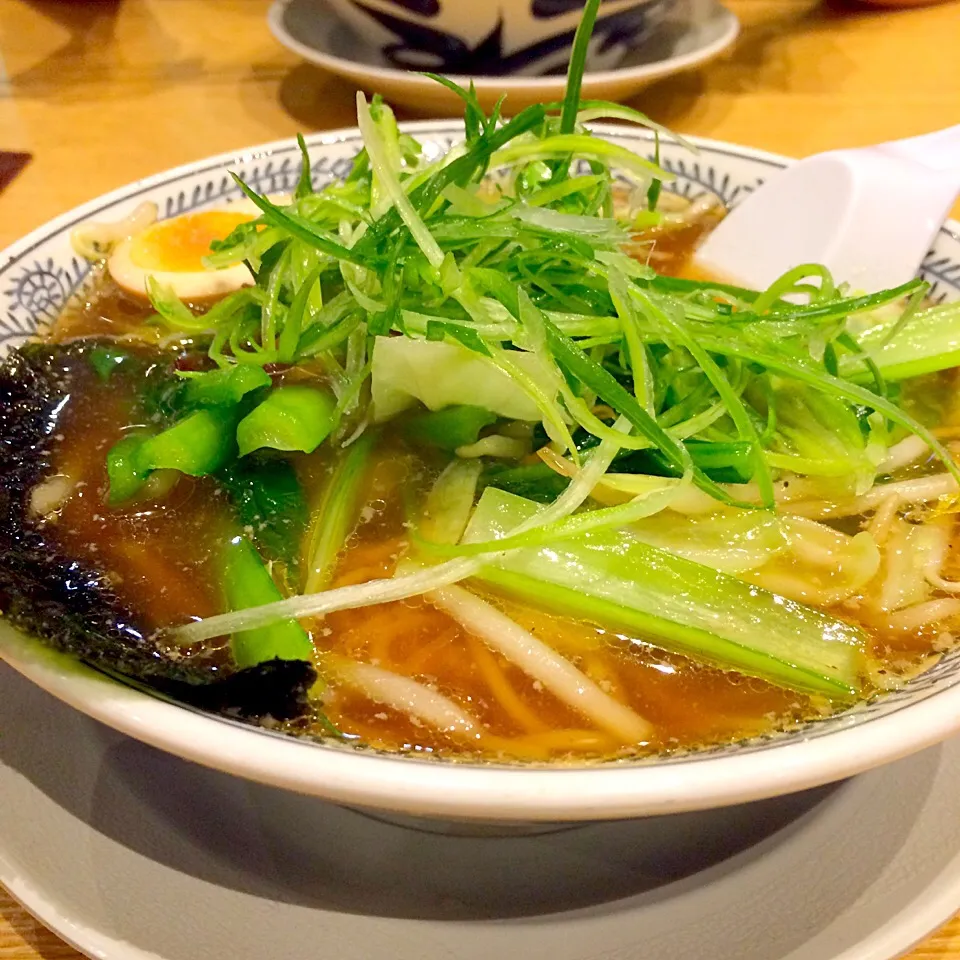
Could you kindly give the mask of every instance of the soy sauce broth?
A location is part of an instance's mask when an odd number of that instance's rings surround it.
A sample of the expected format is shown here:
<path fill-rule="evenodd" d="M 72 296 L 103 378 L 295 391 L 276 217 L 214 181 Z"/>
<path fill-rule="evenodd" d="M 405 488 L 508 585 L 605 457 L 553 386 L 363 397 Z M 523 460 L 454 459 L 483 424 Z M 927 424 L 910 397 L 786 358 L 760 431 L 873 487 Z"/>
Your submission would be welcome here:
<path fill-rule="evenodd" d="M 376 665 L 434 687 L 477 717 L 484 731 L 478 743 L 463 743 L 344 688 L 327 687 L 317 705 L 347 739 L 382 749 L 452 757 L 495 758 L 503 760 L 583 760 L 633 755 L 638 746 L 619 742 L 594 727 L 445 614 L 421 599 L 337 613 L 307 625 L 317 651 L 317 668 L 323 677 L 325 655 L 333 654 Z M 54 476 L 69 484 L 69 493 L 49 510 L 48 533 L 67 553 L 106 573 L 118 595 L 157 630 L 224 611 L 218 580 L 218 549 L 236 530 L 224 497 L 212 479 L 181 477 L 169 492 L 155 499 L 116 508 L 107 506 L 106 454 L 136 417 L 135 384 L 118 376 L 103 384 L 88 364 L 78 361 L 72 370 L 73 388 L 58 421 Z M 757 680 L 727 674 L 663 652 L 639 638 L 609 634 L 600 628 L 531 609 L 486 593 L 512 617 L 567 657 L 605 690 L 651 721 L 656 733 L 640 752 L 658 752 L 732 740 L 782 727 L 822 710 L 823 704 Z M 390 576 L 406 547 L 406 503 L 428 489 L 439 468 L 388 435 L 381 443 L 358 528 L 345 547 L 333 587 Z M 327 469 L 328 454 L 322 446 L 314 456 L 296 458 L 300 478 L 315 497 Z M 321 735 L 328 729 L 318 722 L 296 721 L 292 732 Z M 111 300 L 107 290 L 95 302 L 98 312 Z M 226 639 L 209 644 L 226 656 Z M 88 314 L 84 334 L 94 332 Z"/>
<path fill-rule="evenodd" d="M 613 634 L 594 624 L 577 622 L 484 593 L 514 619 L 574 663 L 612 697 L 629 706 L 653 725 L 653 737 L 641 745 L 623 743 L 588 722 L 445 614 L 420 598 L 340 613 L 304 624 L 314 644 L 319 675 L 326 677 L 325 659 L 332 655 L 375 665 L 432 687 L 478 718 L 482 731 L 478 741 L 464 742 L 334 683 L 318 685 L 316 708 L 327 719 L 299 720 L 288 727 L 293 734 L 325 736 L 333 723 L 347 741 L 387 750 L 460 759 L 581 762 L 682 750 L 729 742 L 789 727 L 834 710 L 830 703 L 665 653 L 641 637 Z M 136 404 L 134 387 L 120 379 L 104 384 L 89 370 L 77 372 L 77 382 L 60 414 L 54 469 L 67 491 L 50 512 L 46 524 L 64 550 L 108 575 L 120 596 L 158 630 L 224 610 L 216 563 L 219 546 L 236 529 L 230 510 L 214 480 L 181 477 L 169 494 L 117 510 L 106 505 L 105 453 L 120 439 Z M 391 576 L 407 545 L 407 503 L 427 490 L 440 469 L 386 430 L 382 438 L 359 525 L 343 549 L 333 587 Z M 54 343 L 104 336 L 122 343 L 159 342 L 155 328 L 143 328 L 147 306 L 119 291 L 105 275 L 88 291 L 84 302 L 71 306 L 48 336 Z M 690 274 L 689 253 L 704 231 L 698 227 L 661 240 L 660 273 Z M 919 663 L 931 651 L 932 638 L 920 635 L 893 640 L 878 633 L 874 653 Z M 310 502 L 315 502 L 329 466 L 329 450 L 323 444 L 314 455 L 293 457 Z M 209 644 L 226 657 L 226 637 Z"/>

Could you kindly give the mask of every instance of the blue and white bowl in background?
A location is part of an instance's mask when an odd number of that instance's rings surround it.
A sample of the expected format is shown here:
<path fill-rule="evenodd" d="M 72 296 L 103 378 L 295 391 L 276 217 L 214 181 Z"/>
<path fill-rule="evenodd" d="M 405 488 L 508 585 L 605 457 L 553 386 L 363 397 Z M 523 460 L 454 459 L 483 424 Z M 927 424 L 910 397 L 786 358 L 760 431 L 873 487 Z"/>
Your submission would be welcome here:
<path fill-rule="evenodd" d="M 328 0 L 333 10 L 370 46 L 378 50 L 388 64 L 405 69 L 480 76 L 514 75 L 541 76 L 565 71 L 585 0 Z M 592 38 L 588 61 L 589 70 L 612 70 L 655 26 L 674 0 L 603 0 Z"/>

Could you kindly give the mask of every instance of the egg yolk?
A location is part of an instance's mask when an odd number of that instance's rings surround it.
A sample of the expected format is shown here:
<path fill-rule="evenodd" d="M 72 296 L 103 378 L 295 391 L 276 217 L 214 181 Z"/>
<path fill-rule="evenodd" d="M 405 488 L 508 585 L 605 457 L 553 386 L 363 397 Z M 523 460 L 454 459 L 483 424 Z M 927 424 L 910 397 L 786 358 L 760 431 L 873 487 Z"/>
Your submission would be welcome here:
<path fill-rule="evenodd" d="M 237 225 L 255 219 L 251 214 L 220 211 L 207 211 L 181 216 L 155 224 L 133 239 L 130 256 L 134 264 L 142 269 L 167 272 L 200 272 L 206 270 L 202 259 L 209 254 L 212 241 L 225 239 Z"/>

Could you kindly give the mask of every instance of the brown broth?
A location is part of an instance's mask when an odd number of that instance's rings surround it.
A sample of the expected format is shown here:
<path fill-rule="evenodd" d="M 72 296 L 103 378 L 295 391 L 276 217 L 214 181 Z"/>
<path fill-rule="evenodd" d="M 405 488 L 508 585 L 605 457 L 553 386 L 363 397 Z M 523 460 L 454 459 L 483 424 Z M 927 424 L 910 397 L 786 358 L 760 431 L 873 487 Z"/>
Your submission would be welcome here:
<path fill-rule="evenodd" d="M 373 664 L 432 686 L 473 714 L 484 730 L 480 745 L 461 743 L 346 689 L 329 690 L 321 709 L 345 736 L 384 749 L 455 756 L 481 755 L 509 760 L 593 759 L 637 753 L 636 745 L 623 743 L 597 729 L 450 618 L 421 599 L 337 613 L 311 626 L 321 675 L 326 652 Z M 72 479 L 72 490 L 49 523 L 53 537 L 67 552 L 108 573 L 116 591 L 156 629 L 222 612 L 216 561 L 219 547 L 232 532 L 230 515 L 212 480 L 181 477 L 168 495 L 116 509 L 107 506 L 106 454 L 134 417 L 131 390 L 101 384 L 92 372 L 80 375 L 58 422 L 57 472 Z M 652 722 L 655 734 L 640 752 L 670 750 L 726 741 L 785 726 L 820 709 L 808 698 L 753 679 L 727 674 L 663 652 L 637 638 L 609 634 L 597 627 L 530 609 L 489 594 L 512 617 L 561 652 L 610 694 Z M 371 477 L 363 521 L 345 548 L 333 587 L 390 576 L 406 547 L 404 491 L 424 489 L 435 470 L 399 445 L 385 443 Z M 301 480 L 315 490 L 325 474 L 325 453 L 320 452 L 300 463 Z"/>
<path fill-rule="evenodd" d="M 647 231 L 628 248 L 631 255 L 653 267 L 659 274 L 695 279 L 715 279 L 704 274 L 693 260 L 694 251 L 719 220 L 719 217 L 709 216 L 686 225 L 670 228 L 661 228 Z"/>
<path fill-rule="evenodd" d="M 636 745 L 623 743 L 593 728 L 584 719 L 466 631 L 450 617 L 419 599 L 336 613 L 329 617 L 319 647 L 359 662 L 368 662 L 435 687 L 478 719 L 489 736 L 483 752 L 507 759 L 545 760 L 560 757 L 597 758 L 638 753 Z M 756 735 L 817 714 L 823 707 L 811 698 L 757 680 L 716 670 L 662 651 L 638 638 L 611 634 L 594 625 L 572 621 L 486 594 L 515 620 L 563 654 L 615 698 L 629 705 L 654 725 L 654 736 L 639 752 L 649 753 L 688 748 Z M 328 715 L 340 728 L 384 749 L 463 755 L 464 746 L 353 694 L 338 694 L 327 707 Z M 337 584 L 359 582 L 355 572 L 359 566 L 364 580 L 392 574 L 397 540 L 355 542 L 344 555 Z"/>
<path fill-rule="evenodd" d="M 479 741 L 467 744 L 334 683 L 325 690 L 318 708 L 348 739 L 386 750 L 451 757 L 531 761 L 586 761 L 702 747 L 779 730 L 831 711 L 830 703 L 663 652 L 643 638 L 612 634 L 593 624 L 575 622 L 486 593 L 505 612 L 575 664 L 609 694 L 651 722 L 653 733 L 645 744 L 623 743 L 590 723 L 422 598 L 338 613 L 305 625 L 312 633 L 321 677 L 329 654 L 371 664 L 431 686 L 475 717 L 482 730 Z M 215 558 L 235 522 L 212 480 L 182 477 L 167 496 L 115 510 L 106 505 L 105 455 L 130 423 L 135 400 L 129 391 L 99 384 L 91 371 L 61 412 L 55 468 L 71 480 L 71 491 L 48 523 L 64 549 L 110 575 L 118 594 L 157 628 L 222 611 Z M 360 525 L 343 549 L 334 587 L 390 576 L 406 548 L 405 497 L 421 495 L 438 469 L 390 438 L 381 447 Z M 66 312 L 47 338 L 56 343 L 95 335 L 157 343 L 157 329 L 142 326 L 149 309 L 104 278 Z M 896 670 L 925 661 L 937 641 L 930 633 L 893 634 L 872 622 L 873 654 Z M 654 235 L 657 270 L 678 275 L 697 276 L 689 254 L 710 224 Z M 328 454 L 323 447 L 314 455 L 297 459 L 298 474 L 313 502 L 328 469 Z M 300 723 L 295 731 L 322 735 L 327 727 Z M 952 554 L 950 570 L 960 570 L 960 561 Z"/>
<path fill-rule="evenodd" d="M 136 502 L 117 509 L 107 505 L 106 453 L 120 440 L 133 415 L 133 395 L 126 390 L 100 387 L 93 372 L 75 376 L 75 387 L 58 420 L 60 441 L 55 454 L 55 470 L 72 481 L 72 490 L 49 522 L 53 536 L 71 556 L 81 557 L 108 574 L 119 597 L 143 613 L 150 627 L 159 628 L 220 612 L 221 603 L 211 585 L 217 582 L 210 562 L 215 546 L 224 539 L 228 519 L 211 480 L 180 476 L 170 493 L 151 501 Z"/>

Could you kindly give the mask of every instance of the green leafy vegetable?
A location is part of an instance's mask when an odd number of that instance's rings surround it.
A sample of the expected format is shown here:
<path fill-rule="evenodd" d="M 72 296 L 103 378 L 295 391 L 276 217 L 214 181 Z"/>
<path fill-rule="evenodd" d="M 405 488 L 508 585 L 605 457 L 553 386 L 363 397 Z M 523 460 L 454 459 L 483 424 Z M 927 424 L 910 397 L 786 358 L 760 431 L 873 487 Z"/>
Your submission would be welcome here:
<path fill-rule="evenodd" d="M 106 382 L 123 364 L 129 360 L 129 354 L 125 351 L 108 346 L 100 346 L 91 350 L 88 355 L 91 364 L 100 380 Z"/>
<path fill-rule="evenodd" d="M 431 410 L 441 410 L 450 406 L 476 406 L 508 419 L 535 421 L 540 420 L 540 410 L 515 380 L 495 367 L 484 357 L 456 343 L 427 341 L 403 337 L 377 337 L 373 348 L 372 393 L 374 419 L 380 422 L 390 419 L 419 402 Z M 516 352 L 511 359 L 535 382 L 544 382 L 546 374 L 536 357 Z"/>
<path fill-rule="evenodd" d="M 109 484 L 108 503 L 112 506 L 120 505 L 135 498 L 143 486 L 149 473 L 142 469 L 137 455 L 147 435 L 141 433 L 129 434 L 112 447 L 107 456 L 107 471 Z"/>
<path fill-rule="evenodd" d="M 366 480 L 377 435 L 368 431 L 338 456 L 326 480 L 320 499 L 314 508 L 307 542 L 304 592 L 312 593 L 328 588 L 345 545 L 356 525 L 366 494 Z"/>
<path fill-rule="evenodd" d="M 866 327 L 859 335 L 858 342 L 881 371 L 885 379 L 895 381 L 948 369 L 960 364 L 960 301 L 946 303 L 916 312 L 902 328 L 896 329 L 901 318 L 894 316 L 891 320 Z M 858 382 L 868 381 L 871 375 L 856 354 L 847 354 L 841 360 L 840 373 Z"/>
<path fill-rule="evenodd" d="M 209 330 L 211 325 L 209 317 L 205 315 L 195 315 L 176 295 L 172 287 L 161 283 L 153 275 L 146 275 L 146 288 L 152 304 L 161 320 L 169 326 L 177 330 L 199 332 Z"/>
<path fill-rule="evenodd" d="M 364 262 L 349 249 L 333 240 L 329 236 L 310 221 L 296 214 L 290 214 L 264 197 L 258 195 L 237 177 L 233 175 L 242 192 L 260 209 L 266 222 L 290 233 L 297 239 L 325 254 L 339 259 L 357 263 L 362 266 Z"/>
<path fill-rule="evenodd" d="M 714 442 L 695 440 L 683 441 L 693 464 L 712 480 L 721 483 L 746 483 L 751 479 L 754 469 L 753 447 L 749 443 L 735 440 Z M 645 450 L 622 454 L 615 459 L 610 470 L 620 473 L 631 473 L 678 477 L 682 474 L 668 461 L 659 450 Z"/>
<path fill-rule="evenodd" d="M 183 391 L 182 402 L 186 407 L 229 406 L 237 404 L 246 394 L 271 385 L 271 378 L 261 367 L 237 364 L 228 367 L 197 374 L 188 380 Z"/>
<path fill-rule="evenodd" d="M 415 442 L 450 451 L 477 442 L 481 431 L 499 420 L 496 415 L 481 407 L 466 405 L 455 405 L 436 411 L 414 416 L 407 421 L 404 428 L 407 436 Z"/>
<path fill-rule="evenodd" d="M 224 551 L 223 581 L 226 605 L 229 610 L 244 610 L 280 600 L 282 596 L 253 545 L 242 535 L 230 540 Z M 247 668 L 276 659 L 312 661 L 313 647 L 305 631 L 294 620 L 282 620 L 272 624 L 236 634 L 230 643 L 233 657 L 239 668 Z"/>
<path fill-rule="evenodd" d="M 587 0 L 576 32 L 570 60 L 560 125 L 560 133 L 567 134 L 574 132 L 578 112 L 580 108 L 582 81 L 589 49 L 590 40 L 599 10 L 601 0 Z"/>
<path fill-rule="evenodd" d="M 305 495 L 292 465 L 287 460 L 249 456 L 230 464 L 217 475 L 218 482 L 229 494 L 239 522 L 248 532 L 260 553 L 270 561 L 280 561 L 293 568 L 298 564 L 301 541 L 306 529 L 308 513 Z"/>
<path fill-rule="evenodd" d="M 301 173 L 294 194 L 295 199 L 300 200 L 313 194 L 311 167 L 308 149 L 302 135 L 297 133 L 297 142 L 301 155 Z"/>
<path fill-rule="evenodd" d="M 669 650 L 794 689 L 842 699 L 854 696 L 863 686 L 865 637 L 859 629 L 824 614 L 653 546 L 625 532 L 601 530 L 543 548 L 516 551 L 480 571 L 479 578 L 536 605 L 639 634 Z M 485 491 L 468 528 L 466 542 L 499 538 L 540 509 L 534 504 L 493 488 Z"/>
<path fill-rule="evenodd" d="M 118 505 L 136 497 L 150 476 L 156 471 L 168 470 L 198 477 L 213 473 L 225 465 L 236 453 L 235 431 L 236 419 L 232 411 L 201 409 L 190 414 L 172 426 L 158 433 L 152 433 L 140 430 L 129 434 L 111 448 L 107 456 L 107 469 L 109 482 L 108 503 Z"/>
<path fill-rule="evenodd" d="M 132 455 L 139 469 L 144 473 L 161 469 L 171 469 L 193 476 L 204 476 L 214 472 L 226 463 L 236 452 L 235 432 L 236 426 L 235 420 L 229 412 L 202 409 L 190 414 L 175 425 L 153 436 L 145 438 L 138 448 Z"/>
<path fill-rule="evenodd" d="M 504 490 L 539 503 L 551 503 L 569 486 L 569 478 L 560 475 L 543 463 L 509 467 L 497 464 L 489 466 L 481 478 L 481 488 L 489 486 Z"/>
<path fill-rule="evenodd" d="M 236 429 L 236 438 L 241 456 L 262 448 L 310 453 L 328 436 L 335 426 L 336 401 L 326 390 L 299 385 L 277 387 L 240 422 Z"/>
<path fill-rule="evenodd" d="M 279 341 L 278 357 L 281 363 L 293 363 L 297 356 L 301 332 L 305 325 L 304 321 L 310 298 L 321 273 L 321 267 L 317 266 L 310 273 L 297 292 L 286 315 Z"/>

